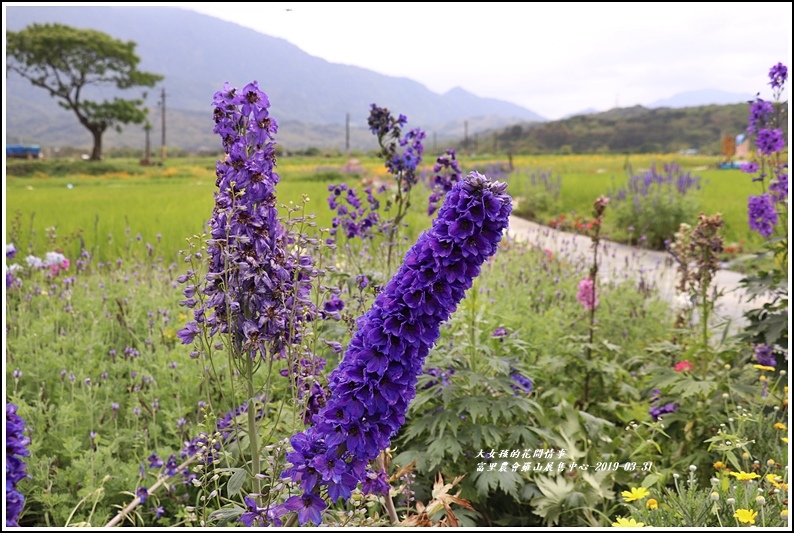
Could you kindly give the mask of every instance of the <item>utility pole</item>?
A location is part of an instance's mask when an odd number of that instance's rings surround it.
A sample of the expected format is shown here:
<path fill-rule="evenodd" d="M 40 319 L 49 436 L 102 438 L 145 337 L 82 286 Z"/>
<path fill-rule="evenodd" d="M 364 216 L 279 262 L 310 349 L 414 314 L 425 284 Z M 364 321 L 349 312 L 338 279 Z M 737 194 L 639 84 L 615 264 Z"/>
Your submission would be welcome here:
<path fill-rule="evenodd" d="M 161 157 L 164 162 L 166 159 L 166 93 L 165 88 L 162 88 L 161 95 L 161 115 L 162 121 L 161 144 Z"/>
<path fill-rule="evenodd" d="M 145 133 L 145 142 L 144 165 L 151 165 L 150 132 L 152 128 L 151 122 L 147 121 L 144 127 Z"/>
<path fill-rule="evenodd" d="M 350 114 L 346 112 L 346 128 L 345 147 L 345 151 L 347 156 L 349 157 L 350 153 Z"/>
<path fill-rule="evenodd" d="M 468 121 L 464 121 L 464 145 L 466 153 L 468 154 L 469 150 L 468 145 Z"/>

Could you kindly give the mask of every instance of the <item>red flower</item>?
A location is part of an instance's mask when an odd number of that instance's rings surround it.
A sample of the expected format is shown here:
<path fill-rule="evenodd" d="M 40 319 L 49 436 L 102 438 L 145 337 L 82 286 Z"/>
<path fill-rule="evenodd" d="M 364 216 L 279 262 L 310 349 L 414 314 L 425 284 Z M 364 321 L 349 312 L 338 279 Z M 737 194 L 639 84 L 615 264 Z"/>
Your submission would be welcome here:
<path fill-rule="evenodd" d="M 679 362 L 673 367 L 676 372 L 689 371 L 693 369 L 694 367 L 692 363 L 687 360 L 683 360 Z"/>

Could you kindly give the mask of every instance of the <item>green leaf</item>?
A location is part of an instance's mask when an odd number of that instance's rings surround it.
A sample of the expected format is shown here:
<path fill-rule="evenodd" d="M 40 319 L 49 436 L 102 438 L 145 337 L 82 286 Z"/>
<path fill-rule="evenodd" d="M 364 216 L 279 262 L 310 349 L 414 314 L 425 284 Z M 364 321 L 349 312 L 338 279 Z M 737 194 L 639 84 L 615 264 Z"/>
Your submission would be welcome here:
<path fill-rule="evenodd" d="M 231 498 L 240 492 L 247 478 L 247 472 L 245 469 L 237 468 L 230 469 L 233 473 L 229 479 L 226 486 L 227 490 L 227 496 Z"/>
<path fill-rule="evenodd" d="M 245 512 L 244 508 L 235 505 L 234 507 L 228 508 L 223 508 L 213 511 L 209 516 L 209 521 L 218 521 L 217 525 L 222 527 L 229 523 L 229 522 L 238 518 Z"/>
<path fill-rule="evenodd" d="M 641 484 L 642 487 L 648 489 L 655 485 L 662 477 L 657 474 L 648 474 L 643 480 Z"/>

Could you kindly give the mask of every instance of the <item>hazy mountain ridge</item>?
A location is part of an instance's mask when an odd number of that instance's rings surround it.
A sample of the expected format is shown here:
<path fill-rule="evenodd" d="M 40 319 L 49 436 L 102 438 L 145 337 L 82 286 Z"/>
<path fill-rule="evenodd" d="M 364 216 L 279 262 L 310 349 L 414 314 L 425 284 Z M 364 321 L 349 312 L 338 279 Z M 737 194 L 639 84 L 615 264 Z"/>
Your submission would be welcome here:
<path fill-rule="evenodd" d="M 639 153 L 655 153 L 694 149 L 703 153 L 720 154 L 722 137 L 733 136 L 746 131 L 749 106 L 745 104 L 696 106 L 676 109 L 668 108 L 649 109 L 641 106 L 613 109 L 605 112 L 589 115 L 579 115 L 562 120 L 530 124 L 518 124 L 505 128 L 480 133 L 480 138 L 488 139 L 486 146 L 497 145 L 500 151 L 519 154 L 548 153 L 592 153 L 596 152 Z M 462 148 L 466 145 L 459 139 L 455 146 Z M 788 135 L 785 126 L 783 135 Z"/>
<path fill-rule="evenodd" d="M 702 89 L 675 94 L 667 98 L 661 99 L 647 105 L 648 108 L 659 108 L 663 107 L 674 108 L 694 107 L 708 105 L 727 105 L 744 103 L 754 99 L 754 95 L 730 92 L 716 89 Z"/>
<path fill-rule="evenodd" d="M 167 122 L 193 122 L 187 118 L 194 112 L 206 112 L 205 137 L 196 132 L 189 134 L 168 126 L 168 144 L 193 149 L 212 142 L 211 102 L 213 94 L 227 81 L 240 87 L 256 79 L 272 101 L 271 113 L 282 125 L 283 142 L 299 148 L 320 143 L 324 138 L 316 136 L 300 140 L 298 132 L 307 132 L 307 125 L 335 125 L 331 139 L 321 145 L 334 146 L 343 145 L 346 114 L 350 114 L 351 126 L 364 132 L 351 133 L 351 146 L 365 148 L 374 144 L 363 140 L 363 134 L 370 135 L 365 126 L 372 102 L 409 117 L 408 128 L 421 127 L 429 132 L 436 130 L 436 125 L 447 124 L 437 135 L 444 138 L 449 123 L 457 121 L 461 126 L 470 117 L 494 117 L 491 128 L 499 121 L 544 120 L 541 116 L 520 106 L 495 99 L 478 97 L 458 87 L 440 96 L 414 80 L 381 75 L 359 67 L 337 64 L 309 55 L 285 40 L 265 35 L 238 25 L 182 9 L 159 7 L 32 7 L 12 6 L 7 8 L 7 29 L 17 32 L 30 24 L 58 22 L 76 27 L 96 29 L 119 39 L 136 41 L 140 69 L 165 75 L 162 85 L 148 92 L 151 121 L 159 120 L 157 105 L 161 86 L 166 87 Z M 45 90 L 32 87 L 29 82 L 11 72 L 6 84 L 8 99 L 7 133 L 11 137 L 50 143 L 90 143 L 90 136 L 69 112 L 61 109 Z M 108 133 L 106 146 L 137 145 L 136 134 L 129 138 Z M 70 133 L 64 140 L 54 132 L 64 129 Z M 141 90 L 122 93 L 127 97 L 139 97 Z M 114 96 L 107 89 L 103 97 Z M 300 122 L 304 127 L 292 127 Z"/>

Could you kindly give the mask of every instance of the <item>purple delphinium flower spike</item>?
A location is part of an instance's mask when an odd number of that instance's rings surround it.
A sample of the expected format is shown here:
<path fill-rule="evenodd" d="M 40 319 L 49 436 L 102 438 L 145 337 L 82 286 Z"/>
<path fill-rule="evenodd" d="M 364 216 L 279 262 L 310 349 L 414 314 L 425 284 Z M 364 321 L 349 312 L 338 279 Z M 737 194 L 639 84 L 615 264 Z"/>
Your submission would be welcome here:
<path fill-rule="evenodd" d="M 191 344 L 198 333 L 200 323 L 212 336 L 219 332 L 233 334 L 240 352 L 252 358 L 281 355 L 287 345 L 300 341 L 301 326 L 313 316 L 313 306 L 309 298 L 311 262 L 307 257 L 295 257 L 287 251 L 288 235 L 278 219 L 275 188 L 280 179 L 276 171 L 274 135 L 277 129 L 276 122 L 268 114 L 269 100 L 253 81 L 240 92 L 227 84 L 213 97 L 215 132 L 220 135 L 226 156 L 216 164 L 216 182 L 215 205 L 209 225 L 211 234 L 207 247 L 209 266 L 203 293 L 206 297 L 202 308 L 194 297 L 197 287 L 189 285 L 184 291 L 186 298 L 179 303 L 194 310 L 194 320 L 177 333 L 184 344 Z M 189 282 L 187 275 L 178 281 Z"/>
<path fill-rule="evenodd" d="M 25 421 L 17 415 L 17 405 L 6 403 L 6 527 L 19 527 L 17 521 L 24 506 L 25 497 L 17 490 L 17 485 L 22 479 L 29 477 L 25 470 L 26 464 L 21 458 L 29 455 L 28 446 L 30 439 L 24 436 Z"/>
<path fill-rule="evenodd" d="M 298 511 L 301 524 L 311 521 L 319 524 L 320 512 L 326 506 L 319 497 L 320 486 L 326 486 L 332 500 L 347 496 L 367 474 L 367 463 L 376 458 L 403 424 L 410 400 L 416 395 L 417 376 L 422 373 L 423 361 L 440 334 L 439 325 L 450 317 L 480 271 L 481 265 L 496 252 L 511 211 L 511 198 L 505 193 L 506 184 L 492 181 L 477 172 L 473 172 L 452 188 L 431 227 L 407 253 L 401 267 L 375 300 L 369 311 L 358 320 L 358 327 L 340 364 L 329 376 L 329 394 L 326 405 L 313 419 L 314 425 L 290 439 L 294 450 L 286 458 L 293 464 L 281 475 L 299 483 L 305 495 L 287 502 L 286 507 Z M 343 469 L 336 468 L 341 461 Z"/>

